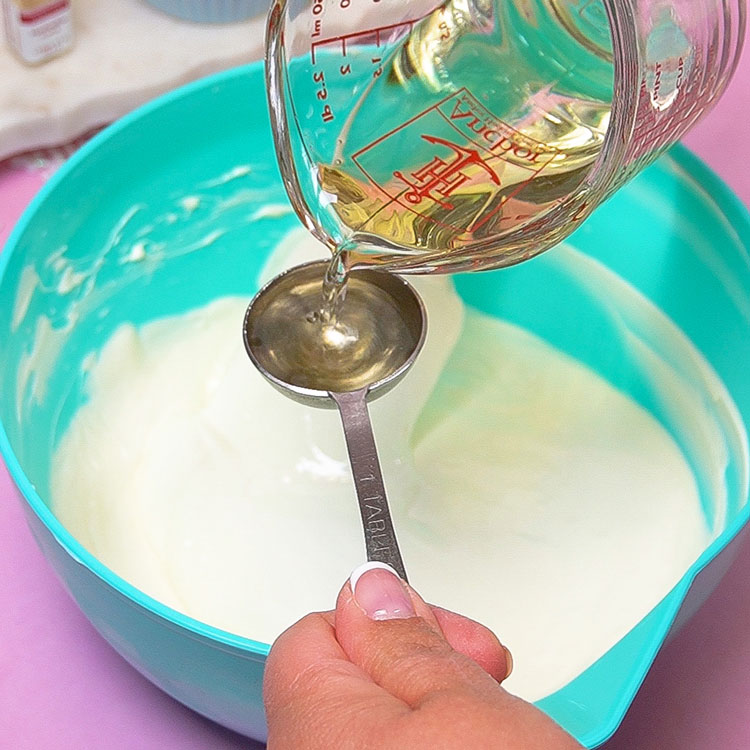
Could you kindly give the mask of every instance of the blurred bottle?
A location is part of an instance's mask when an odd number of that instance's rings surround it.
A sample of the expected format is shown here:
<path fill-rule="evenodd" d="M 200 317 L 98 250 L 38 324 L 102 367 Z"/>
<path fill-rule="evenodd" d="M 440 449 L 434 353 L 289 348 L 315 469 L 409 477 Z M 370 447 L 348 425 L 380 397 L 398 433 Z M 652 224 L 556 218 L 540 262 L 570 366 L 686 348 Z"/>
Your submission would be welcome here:
<path fill-rule="evenodd" d="M 73 44 L 73 25 L 71 4 L 70 0 L 1 0 L 7 39 L 9 44 L 19 58 L 26 64 L 36 65 L 58 56 L 69 50 Z"/>

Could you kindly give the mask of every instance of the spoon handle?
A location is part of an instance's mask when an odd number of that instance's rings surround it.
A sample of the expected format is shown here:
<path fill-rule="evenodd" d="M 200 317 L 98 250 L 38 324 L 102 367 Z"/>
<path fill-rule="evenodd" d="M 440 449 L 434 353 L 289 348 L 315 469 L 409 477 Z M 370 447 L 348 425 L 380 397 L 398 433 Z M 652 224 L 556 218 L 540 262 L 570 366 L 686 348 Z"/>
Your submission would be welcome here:
<path fill-rule="evenodd" d="M 407 579 L 390 513 L 376 447 L 366 402 L 367 388 L 345 393 L 329 393 L 337 405 L 340 413 L 363 526 L 368 561 L 378 561 L 390 565 L 405 582 Z"/>

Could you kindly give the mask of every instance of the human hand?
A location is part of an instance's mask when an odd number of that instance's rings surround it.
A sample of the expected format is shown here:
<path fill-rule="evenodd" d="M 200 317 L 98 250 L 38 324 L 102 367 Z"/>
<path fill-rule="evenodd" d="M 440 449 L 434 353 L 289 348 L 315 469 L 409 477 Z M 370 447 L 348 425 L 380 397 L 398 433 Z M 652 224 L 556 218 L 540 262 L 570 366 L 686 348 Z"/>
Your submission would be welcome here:
<path fill-rule="evenodd" d="M 581 746 L 540 710 L 508 693 L 500 685 L 513 668 L 510 654 L 487 628 L 469 619 L 427 604 L 388 567 L 369 564 L 358 568 L 340 591 L 335 611 L 308 615 L 283 633 L 273 646 L 266 667 L 264 694 L 269 729 L 268 750 L 449 750 L 581 750 Z"/>

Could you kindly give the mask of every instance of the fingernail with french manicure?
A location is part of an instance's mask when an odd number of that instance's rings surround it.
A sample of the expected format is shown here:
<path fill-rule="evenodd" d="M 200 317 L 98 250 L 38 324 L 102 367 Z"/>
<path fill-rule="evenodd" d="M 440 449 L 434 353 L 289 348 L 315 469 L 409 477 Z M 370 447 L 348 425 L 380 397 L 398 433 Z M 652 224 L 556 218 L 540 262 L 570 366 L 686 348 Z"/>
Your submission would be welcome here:
<path fill-rule="evenodd" d="M 355 569 L 350 577 L 350 585 L 356 602 L 370 619 L 378 621 L 397 619 L 404 619 L 417 616 L 412 603 L 404 584 L 393 568 L 386 564 L 377 562 L 369 562 Z"/>

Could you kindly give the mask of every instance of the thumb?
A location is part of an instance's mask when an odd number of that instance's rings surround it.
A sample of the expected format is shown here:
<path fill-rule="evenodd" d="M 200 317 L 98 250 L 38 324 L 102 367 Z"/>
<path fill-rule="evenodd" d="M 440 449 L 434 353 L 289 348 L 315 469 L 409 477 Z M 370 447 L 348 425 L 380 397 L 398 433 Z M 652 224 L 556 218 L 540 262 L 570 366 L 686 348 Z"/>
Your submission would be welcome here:
<path fill-rule="evenodd" d="M 498 681 L 507 676 L 511 667 L 510 655 L 494 637 L 495 668 L 492 675 L 478 664 L 479 659 L 468 658 L 459 644 L 466 641 L 467 626 L 472 634 L 487 637 L 491 633 L 474 622 L 431 607 L 388 566 L 380 563 L 368 563 L 355 570 L 349 581 L 340 591 L 334 616 L 335 638 L 351 662 L 360 668 L 378 685 L 391 695 L 415 709 L 432 695 L 461 687 L 463 693 L 474 693 L 478 698 L 496 690 Z"/>
<path fill-rule="evenodd" d="M 409 712 L 407 721 L 401 720 L 395 742 L 377 745 L 387 747 L 428 749 L 464 747 L 515 750 L 581 750 L 580 745 L 540 710 L 505 691 L 499 683 L 512 669 L 510 654 L 486 628 L 456 614 L 430 606 L 387 565 L 369 563 L 357 569 L 340 592 L 334 616 L 334 627 L 337 642 L 352 664 L 366 674 L 372 682 Z M 477 639 L 473 647 L 466 649 L 472 637 Z M 486 663 L 495 664 L 495 669 L 486 669 Z M 367 747 L 376 745 L 356 744 L 351 747 Z"/>

